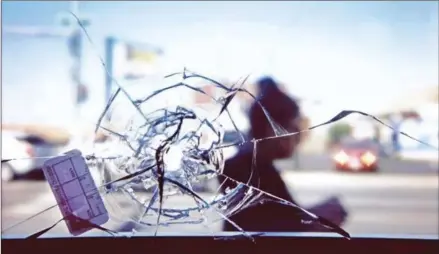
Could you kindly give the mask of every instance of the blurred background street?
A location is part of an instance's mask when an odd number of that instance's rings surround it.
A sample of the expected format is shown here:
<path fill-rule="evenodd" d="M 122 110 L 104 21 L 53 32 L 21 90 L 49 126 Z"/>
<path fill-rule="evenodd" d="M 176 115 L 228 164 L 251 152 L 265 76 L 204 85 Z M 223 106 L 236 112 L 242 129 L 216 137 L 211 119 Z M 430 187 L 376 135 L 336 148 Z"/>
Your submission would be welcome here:
<path fill-rule="evenodd" d="M 339 173 L 328 170 L 310 170 L 302 169 L 298 171 L 285 170 L 282 176 L 302 206 L 307 207 L 333 195 L 338 196 L 349 212 L 349 216 L 344 229 L 353 234 L 421 234 L 438 235 L 439 179 L 437 174 L 429 172 L 400 172 L 395 168 L 388 168 L 387 172 L 372 174 L 359 174 Z M 2 225 L 3 229 L 27 218 L 55 204 L 55 200 L 46 182 L 33 180 L 22 180 L 2 185 Z M 55 207 L 11 230 L 7 234 L 18 234 L 28 235 L 51 225 L 61 217 L 58 207 Z M 160 232 L 208 232 L 202 225 L 186 225 L 184 226 L 172 226 L 168 228 L 162 228 Z M 67 232 L 65 225 L 62 223 L 49 232 L 54 234 Z M 127 226 L 122 223 L 110 223 L 111 228 L 122 230 Z M 187 206 L 194 205 L 191 200 L 176 202 Z M 220 224 L 217 223 L 211 227 L 212 231 L 220 231 Z"/>
<path fill-rule="evenodd" d="M 66 1 L 52 2 L 28 1 L 8 1 L 2 4 L 2 71 L 1 176 L 2 230 L 54 205 L 55 201 L 41 170 L 46 159 L 77 148 L 85 155 L 110 151 L 119 155 L 130 146 L 125 143 L 114 144 L 128 136 L 136 146 L 142 141 L 134 135 L 140 110 L 144 114 L 173 105 L 204 109 L 206 118 L 220 123 L 225 133 L 222 146 L 240 141 L 240 132 L 248 139 L 258 124 L 251 124 L 251 106 L 255 103 L 250 96 L 238 92 L 227 107 L 232 121 L 224 114 L 214 120 L 210 119 L 222 106 L 217 101 L 225 101 L 246 75 L 251 74 L 242 87 L 262 98 L 266 95 L 260 80 L 272 80 L 276 89 L 299 108 L 279 106 L 282 112 L 296 111 L 286 121 L 293 130 L 306 130 L 329 120 L 343 110 L 358 110 L 382 119 L 386 126 L 362 114 L 353 114 L 331 124 L 303 132 L 300 140 L 284 159 L 274 162 L 290 192 L 301 205 L 308 207 L 332 196 L 337 196 L 349 214 L 344 228 L 352 234 L 426 234 L 438 236 L 439 171 L 438 160 L 439 131 L 438 40 L 438 2 L 303 2 L 219 2 L 213 1 L 191 2 L 123 2 Z M 1 234 L 28 235 L 51 225 L 61 217 L 57 206 Z M 196 90 L 184 86 L 168 90 L 138 106 L 128 99 L 143 100 L 160 89 L 181 82 L 181 77 L 162 79 L 165 75 L 182 71 L 186 68 L 216 80 L 225 86 L 221 90 L 213 82 L 202 79 L 184 81 Z M 183 225 L 162 229 L 162 231 L 208 231 L 202 225 Z M 106 114 L 100 115 L 120 85 L 130 96 L 120 93 Z M 198 183 L 198 192 L 207 197 L 213 195 L 210 183 Z M 118 230 L 131 230 L 128 223 L 111 221 L 109 227 Z M 226 159 L 232 158 L 243 145 L 223 149 Z M 190 201 L 176 196 L 173 206 L 188 206 Z M 67 233 L 64 223 L 60 223 L 50 233 Z M 274 145 L 267 152 L 280 151 L 286 147 Z M 212 232 L 221 230 L 219 223 L 211 227 Z M 119 166 L 108 174 L 116 174 L 124 166 Z M 128 214 L 133 207 L 127 206 L 123 210 Z M 103 119 L 100 125 L 95 132 L 98 119 Z M 402 131 L 419 141 L 408 138 Z"/>
<path fill-rule="evenodd" d="M 411 175 L 409 174 L 438 173 L 437 162 L 419 161 L 401 160 L 393 158 L 382 158 L 380 166 L 380 172 L 384 173 L 393 174 L 399 174 L 401 173 Z M 333 159 L 330 153 L 303 153 L 298 156 L 299 166 L 298 171 L 304 170 L 305 172 L 314 171 L 331 171 L 333 168 Z M 279 165 L 286 167 L 295 165 L 294 160 L 293 159 L 289 160 L 280 161 Z"/>

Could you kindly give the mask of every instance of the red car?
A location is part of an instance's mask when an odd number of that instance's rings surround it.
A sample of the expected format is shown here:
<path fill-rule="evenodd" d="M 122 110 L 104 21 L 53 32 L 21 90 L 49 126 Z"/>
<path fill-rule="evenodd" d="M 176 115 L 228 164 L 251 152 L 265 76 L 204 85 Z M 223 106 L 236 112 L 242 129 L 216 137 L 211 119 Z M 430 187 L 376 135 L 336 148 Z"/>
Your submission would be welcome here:
<path fill-rule="evenodd" d="M 367 172 L 375 172 L 378 170 L 379 160 L 379 152 L 378 145 L 374 141 L 366 140 L 350 140 L 341 144 L 336 152 L 333 157 L 333 160 L 335 164 L 335 169 L 338 171 L 344 171 Z"/>

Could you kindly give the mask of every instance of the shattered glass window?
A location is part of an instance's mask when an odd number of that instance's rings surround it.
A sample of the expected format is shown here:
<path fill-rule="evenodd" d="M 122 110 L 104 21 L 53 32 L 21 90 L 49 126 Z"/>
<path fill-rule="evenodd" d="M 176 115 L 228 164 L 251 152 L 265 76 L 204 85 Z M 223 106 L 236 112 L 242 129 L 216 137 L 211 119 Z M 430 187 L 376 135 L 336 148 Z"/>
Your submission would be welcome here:
<path fill-rule="evenodd" d="M 230 223 L 245 236 L 252 238 L 249 234 L 228 218 L 233 215 L 247 208 L 269 202 L 279 203 L 301 214 L 303 224 L 319 224 L 347 238 L 349 234 L 341 228 L 327 219 L 318 216 L 293 203 L 266 192 L 246 182 L 239 182 L 223 174 L 224 160 L 222 149 L 228 146 L 241 146 L 247 143 L 253 144 L 253 164 L 257 164 L 257 144 L 261 141 L 295 135 L 339 120 L 352 113 L 356 113 L 371 117 L 383 124 L 380 120 L 363 112 L 355 111 L 343 111 L 326 122 L 295 133 L 289 133 L 273 121 L 262 105 L 260 105 L 275 134 L 270 138 L 245 140 L 244 135 L 239 143 L 226 145 L 222 143 L 224 132 L 219 117 L 223 114 L 228 115 L 227 107 L 238 92 L 249 93 L 257 102 L 257 98 L 241 87 L 245 83 L 245 79 L 230 88 L 207 77 L 186 70 L 180 73 L 171 74 L 165 79 L 180 78 L 176 84 L 164 87 L 149 95 L 142 96 L 137 93 L 130 93 L 129 89 L 119 87 L 110 99 L 97 124 L 95 132 L 101 129 L 107 132 L 110 138 L 102 149 L 97 149 L 85 158 L 91 170 L 98 172 L 97 183 L 101 194 L 104 198 L 113 219 L 132 222 L 134 231 L 153 230 L 157 233 L 160 228 L 175 224 L 202 224 L 208 227 L 213 223 L 224 220 Z M 190 89 L 197 93 L 206 93 L 190 83 L 191 79 L 203 79 L 215 84 L 215 88 L 223 91 L 223 95 L 212 99 L 218 104 L 217 110 L 208 112 L 194 105 L 173 104 L 166 100 L 166 92 L 170 91 L 178 93 L 178 89 Z M 232 181 L 236 183 L 234 188 L 228 188 L 222 191 L 220 187 L 213 196 L 204 197 L 192 187 L 198 183 L 211 180 L 218 176 L 223 176 L 224 181 Z M 175 197 L 184 197 L 193 200 L 193 205 L 188 207 L 179 207 L 174 204 Z"/>
<path fill-rule="evenodd" d="M 79 210 L 62 216 L 57 212 L 60 204 L 54 201 L 53 205 L 36 212 L 31 216 L 2 229 L 2 233 L 12 232 L 45 214 L 53 214 L 53 220 L 43 227 L 36 228 L 29 238 L 36 238 L 48 233 L 55 227 L 73 219 L 77 222 L 77 226 L 93 228 L 95 232 L 103 231 L 116 237 L 125 233 L 148 232 L 158 236 L 161 232 L 184 228 L 190 231 L 192 227 L 202 228 L 214 237 L 218 231 L 211 229 L 226 222 L 236 232 L 236 236 L 242 236 L 251 240 L 256 233 L 241 226 L 233 220 L 248 209 L 273 205 L 283 208 L 284 213 L 271 215 L 283 219 L 278 225 L 292 228 L 299 225 L 302 231 L 333 232 L 349 240 L 351 236 L 341 225 L 342 218 L 325 218 L 322 205 L 307 209 L 279 194 L 267 192 L 260 184 L 260 177 L 268 177 L 266 172 L 257 171 L 261 156 L 260 144 L 274 140 L 289 140 L 293 136 L 297 142 L 312 131 L 334 125 L 352 115 L 365 118 L 393 133 L 432 149 L 438 149 L 423 139 L 414 136 L 378 117 L 363 111 L 347 109 L 325 117 L 324 121 L 311 126 L 302 124 L 302 116 L 297 117 L 292 124 L 296 128 L 289 128 L 286 124 L 275 121 L 270 112 L 262 102 L 266 90 L 272 89 L 269 84 L 261 85 L 260 89 L 248 89 L 249 76 L 243 73 L 241 78 L 228 82 L 217 80 L 196 70 L 181 68 L 179 72 L 172 73 L 153 81 L 132 78 L 142 72 L 143 64 L 130 76 L 133 80 L 123 83 L 113 78 L 104 58 L 95 52 L 106 74 L 106 79 L 112 79 L 114 87 L 104 108 L 95 122 L 93 136 L 85 141 L 91 148 L 79 152 L 91 173 L 109 216 L 109 221 L 99 225 L 87 220 Z M 267 122 L 272 135 L 256 139 L 249 131 L 238 128 L 237 119 L 229 109 L 238 98 L 243 98 L 255 107 L 259 108 Z M 244 181 L 235 179 L 234 173 L 225 174 L 224 170 L 227 159 L 226 153 L 229 148 L 250 150 L 251 154 L 250 176 Z M 79 27 L 89 45 L 96 45 L 84 26 Z M 25 161 L 27 158 L 6 157 L 2 155 L 2 164 L 17 161 Z M 136 55 L 136 58 L 153 59 L 152 55 Z M 331 208 L 337 207 L 339 201 L 330 199 Z M 79 196 L 69 196 L 62 201 L 69 202 Z M 82 22 L 76 15 L 71 15 L 80 26 Z M 52 159 L 57 156 L 42 156 L 41 159 Z M 257 220 L 270 220 L 262 216 Z M 233 172 L 244 170 L 238 167 Z M 86 196 L 92 192 L 83 191 Z M 121 223 L 125 228 L 117 228 Z M 281 148 L 273 146 L 273 150 Z"/>

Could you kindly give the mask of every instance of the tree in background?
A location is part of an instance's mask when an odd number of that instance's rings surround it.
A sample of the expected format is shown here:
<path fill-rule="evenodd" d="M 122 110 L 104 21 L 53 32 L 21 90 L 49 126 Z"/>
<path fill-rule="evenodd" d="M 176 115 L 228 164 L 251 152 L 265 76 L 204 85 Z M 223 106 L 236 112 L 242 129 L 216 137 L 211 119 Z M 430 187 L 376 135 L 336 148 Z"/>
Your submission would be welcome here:
<path fill-rule="evenodd" d="M 351 135 L 352 129 L 352 128 L 349 124 L 345 123 L 336 123 L 329 128 L 328 133 L 328 147 L 331 147 L 338 144 L 343 138 Z"/>

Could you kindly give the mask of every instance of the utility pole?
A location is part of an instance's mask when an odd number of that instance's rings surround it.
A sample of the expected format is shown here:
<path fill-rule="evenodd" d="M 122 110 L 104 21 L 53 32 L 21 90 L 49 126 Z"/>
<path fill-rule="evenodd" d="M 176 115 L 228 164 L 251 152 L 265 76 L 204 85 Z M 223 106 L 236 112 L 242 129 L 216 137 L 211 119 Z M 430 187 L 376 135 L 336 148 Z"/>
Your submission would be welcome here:
<path fill-rule="evenodd" d="M 87 88 L 83 83 L 81 78 L 82 64 L 82 46 L 83 36 L 82 31 L 75 17 L 73 17 L 71 13 L 75 14 L 80 20 L 82 26 L 86 27 L 90 25 L 90 19 L 86 18 L 83 14 L 80 14 L 79 5 L 79 1 L 70 1 L 69 11 L 72 13 L 64 12 L 57 14 L 57 23 L 55 27 L 20 26 L 3 26 L 3 33 L 17 34 L 34 37 L 46 37 L 50 38 L 59 37 L 66 39 L 67 44 L 70 55 L 72 57 L 71 78 L 75 86 L 73 95 L 77 116 L 79 115 L 80 105 L 83 102 L 87 99 Z"/>

